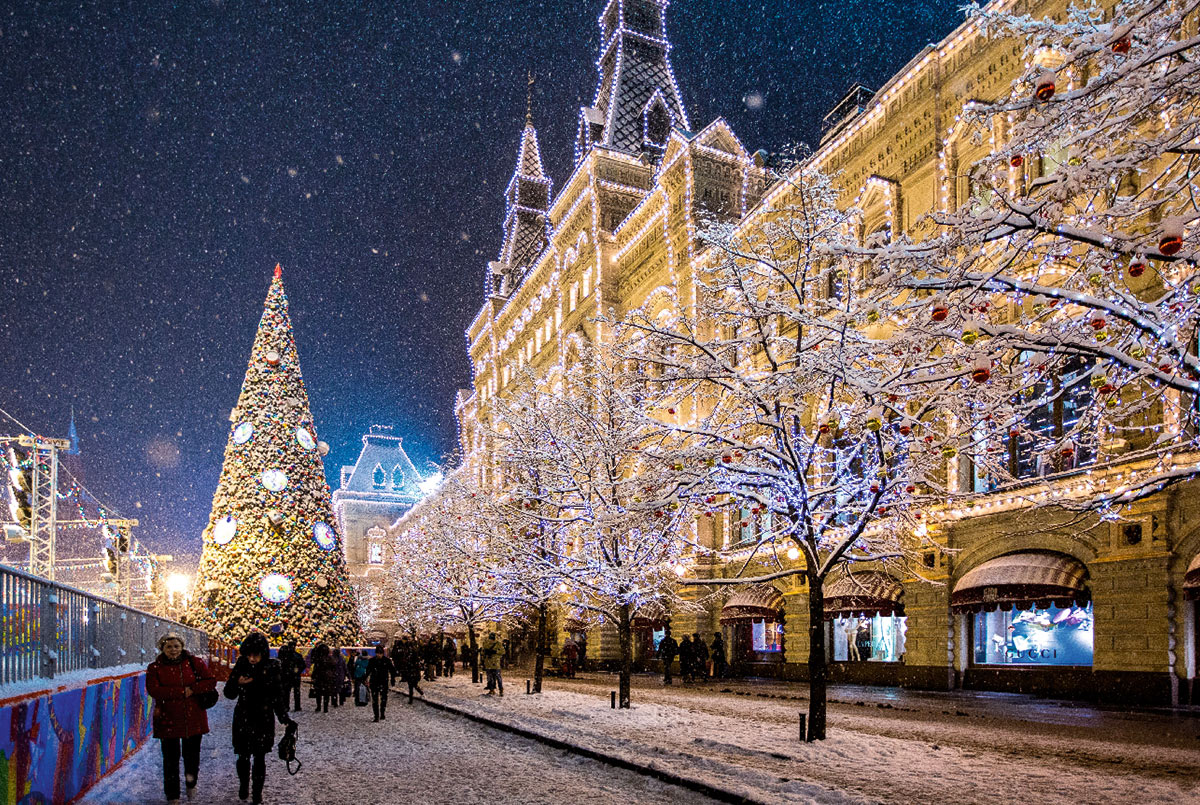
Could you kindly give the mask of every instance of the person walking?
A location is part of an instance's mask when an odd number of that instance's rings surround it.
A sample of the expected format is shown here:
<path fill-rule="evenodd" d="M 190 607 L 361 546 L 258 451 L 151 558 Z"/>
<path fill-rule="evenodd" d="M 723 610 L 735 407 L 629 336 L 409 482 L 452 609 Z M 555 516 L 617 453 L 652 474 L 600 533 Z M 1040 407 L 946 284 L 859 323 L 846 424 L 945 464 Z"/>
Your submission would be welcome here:
<path fill-rule="evenodd" d="M 694 632 L 692 643 L 694 673 L 707 681 L 709 674 L 709 652 L 708 648 L 703 641 L 700 632 Z"/>
<path fill-rule="evenodd" d="M 714 678 L 721 679 L 725 677 L 727 663 L 724 643 L 722 634 L 715 631 L 711 645 L 711 659 Z"/>
<path fill-rule="evenodd" d="M 492 695 L 498 692 L 499 696 L 503 698 L 503 685 L 501 671 L 501 661 L 504 649 L 502 643 L 498 640 L 495 632 L 490 632 L 479 648 L 483 661 L 483 667 L 487 676 L 485 695 Z"/>
<path fill-rule="evenodd" d="M 421 651 L 424 664 L 425 681 L 435 681 L 437 664 L 440 660 L 440 651 L 436 642 L 436 638 L 431 636 L 426 638 L 421 647 Z"/>
<path fill-rule="evenodd" d="M 178 801 L 180 794 L 179 765 L 182 754 L 187 796 L 191 800 L 198 778 L 202 736 L 209 732 L 207 715 L 197 698 L 199 694 L 216 691 L 216 680 L 202 659 L 187 652 L 182 636 L 169 631 L 158 640 L 159 656 L 147 667 L 146 680 L 147 693 L 154 701 L 152 721 L 154 738 L 159 739 L 162 756 L 164 794 L 168 801 Z"/>
<path fill-rule="evenodd" d="M 662 639 L 659 644 L 658 650 L 659 656 L 663 664 L 664 672 L 663 685 L 673 685 L 672 668 L 672 664 L 679 649 L 679 645 L 668 631 Z"/>
<path fill-rule="evenodd" d="M 267 638 L 259 632 L 251 632 L 242 642 L 237 660 L 224 687 L 224 697 L 236 700 L 232 729 L 232 740 L 235 753 L 239 780 L 239 798 L 245 800 L 251 796 L 254 803 L 261 803 L 263 786 L 265 781 L 265 756 L 274 746 L 276 718 L 280 724 L 287 725 L 294 723 L 289 716 L 278 660 L 270 658 Z"/>
<path fill-rule="evenodd" d="M 393 641 L 389 655 L 393 665 L 393 674 L 391 680 L 391 684 L 395 684 L 397 678 L 401 676 L 402 670 L 400 664 L 403 654 L 404 642 L 397 636 Z"/>
<path fill-rule="evenodd" d="M 296 650 L 295 641 L 289 641 L 282 646 L 278 653 L 284 690 L 285 700 L 294 697 L 294 711 L 298 713 L 301 709 L 301 687 L 302 675 L 307 666 L 303 656 Z"/>
<path fill-rule="evenodd" d="M 684 634 L 682 639 L 679 644 L 680 675 L 683 682 L 688 683 L 694 680 L 693 664 L 694 662 L 694 655 L 691 640 L 689 634 Z"/>
<path fill-rule="evenodd" d="M 454 666 L 458 652 L 453 638 L 447 637 L 442 649 L 442 655 L 444 671 L 445 676 L 453 678 L 455 669 Z"/>
<path fill-rule="evenodd" d="M 332 698 L 332 702 L 335 708 L 344 702 L 349 693 L 349 672 L 346 660 L 340 647 L 331 646 L 331 655 L 334 661 L 336 669 L 336 692 Z"/>
<path fill-rule="evenodd" d="M 406 645 L 402 659 L 403 665 L 403 677 L 408 686 L 408 702 L 412 704 L 414 690 L 423 697 L 423 692 L 419 685 L 423 668 L 423 662 L 419 646 L 414 642 Z"/>
<path fill-rule="evenodd" d="M 375 723 L 385 719 L 390 680 L 395 670 L 392 661 L 388 656 L 383 646 L 375 648 L 375 655 L 369 659 L 366 666 L 365 679 L 370 693 Z"/>
<path fill-rule="evenodd" d="M 368 653 L 365 649 L 357 653 L 354 657 L 352 666 L 353 690 L 354 702 L 356 706 L 366 706 L 365 697 L 360 695 L 360 689 L 367 684 L 368 664 L 373 657 L 368 657 Z"/>
<path fill-rule="evenodd" d="M 317 700 L 316 712 L 328 712 L 331 700 L 335 701 L 339 689 L 337 679 L 337 665 L 333 657 L 329 646 L 324 643 L 319 643 L 312 651 L 312 671 L 311 676 L 312 684 Z"/>
<path fill-rule="evenodd" d="M 562 650 L 562 654 L 564 663 L 564 673 L 567 678 L 575 678 L 576 664 L 578 657 L 578 648 L 574 640 L 569 636 L 564 643 Z"/>

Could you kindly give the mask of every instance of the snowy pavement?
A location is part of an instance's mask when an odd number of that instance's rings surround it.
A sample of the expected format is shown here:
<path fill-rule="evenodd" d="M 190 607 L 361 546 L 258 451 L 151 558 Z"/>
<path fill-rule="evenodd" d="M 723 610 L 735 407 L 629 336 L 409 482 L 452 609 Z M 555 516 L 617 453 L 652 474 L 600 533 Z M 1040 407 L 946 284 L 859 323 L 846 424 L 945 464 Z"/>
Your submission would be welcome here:
<path fill-rule="evenodd" d="M 433 805 L 534 805 L 572 802 L 623 805 L 682 803 L 706 805 L 712 800 L 638 774 L 543 747 L 539 744 L 407 701 L 393 692 L 386 722 L 372 723 L 370 709 L 347 705 L 323 715 L 307 711 L 293 714 L 300 723 L 297 757 L 305 764 L 297 776 L 289 777 L 281 760 L 269 756 L 264 802 L 291 805 L 332 805 L 418 802 Z M 200 781 L 192 805 L 238 804 L 236 775 L 230 737 L 233 703 L 223 698 L 209 714 L 211 731 L 203 740 Z M 152 740 L 79 802 L 91 805 L 123 805 L 164 802 L 161 781 L 161 758 L 158 741 Z M 429 683 L 427 690 L 443 684 Z"/>
<path fill-rule="evenodd" d="M 1021 802 L 1025 805 L 1200 802 L 1200 720 L 1140 714 L 1100 714 L 1083 711 L 1068 724 L 1037 721 L 1017 715 L 1010 701 L 997 707 L 983 699 L 965 710 L 937 697 L 910 701 L 902 708 L 885 701 L 858 700 L 831 707 L 828 741 L 808 744 L 798 742 L 798 715 L 808 704 L 790 697 L 782 685 L 764 696 L 721 693 L 721 689 L 752 691 L 745 683 L 715 683 L 705 686 L 663 688 L 644 676 L 638 679 L 630 712 L 609 709 L 609 696 L 616 678 L 598 675 L 575 681 L 548 680 L 542 696 L 523 696 L 524 677 L 514 670 L 508 681 L 513 692 L 503 699 L 480 698 L 479 689 L 460 677 L 428 685 L 429 698 L 480 715 L 622 758 L 661 765 L 675 773 L 770 803 L 878 802 L 904 804 Z"/>

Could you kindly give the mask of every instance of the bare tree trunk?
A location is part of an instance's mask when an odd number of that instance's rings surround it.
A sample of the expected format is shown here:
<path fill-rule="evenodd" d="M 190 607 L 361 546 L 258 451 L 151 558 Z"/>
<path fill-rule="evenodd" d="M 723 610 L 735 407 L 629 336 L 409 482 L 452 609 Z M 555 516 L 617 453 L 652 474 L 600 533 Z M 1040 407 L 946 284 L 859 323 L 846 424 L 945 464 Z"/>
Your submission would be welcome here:
<path fill-rule="evenodd" d="M 478 647 L 476 634 L 473 625 L 468 625 L 468 632 L 470 651 L 470 659 L 472 675 L 472 682 L 477 685 L 480 681 L 478 658 Z"/>
<path fill-rule="evenodd" d="M 809 658 L 808 662 L 810 695 L 808 741 L 824 740 L 826 736 L 827 694 L 828 669 L 824 630 L 824 607 L 823 578 L 809 577 Z"/>
<path fill-rule="evenodd" d="M 544 663 L 548 647 L 548 605 L 543 601 L 538 607 L 538 620 L 536 640 L 536 653 L 533 686 L 533 693 L 542 693 L 542 686 Z"/>
<path fill-rule="evenodd" d="M 626 603 L 621 606 L 618 628 L 620 651 L 619 690 L 618 696 L 619 708 L 628 709 L 631 705 L 632 644 L 631 625 L 631 606 Z"/>

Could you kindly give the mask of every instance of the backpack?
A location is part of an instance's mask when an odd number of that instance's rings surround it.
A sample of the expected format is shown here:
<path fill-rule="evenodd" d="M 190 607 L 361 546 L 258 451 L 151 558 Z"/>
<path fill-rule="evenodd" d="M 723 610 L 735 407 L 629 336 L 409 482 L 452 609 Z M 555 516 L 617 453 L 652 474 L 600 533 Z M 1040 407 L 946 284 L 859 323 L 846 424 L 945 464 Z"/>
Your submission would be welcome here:
<path fill-rule="evenodd" d="M 193 696 L 197 705 L 206 710 L 212 708 L 219 701 L 219 696 L 215 688 L 213 690 L 195 694 Z M 197 670 L 195 663 L 195 657 L 189 654 L 188 661 L 194 676 L 198 681 L 201 677 Z"/>
<path fill-rule="evenodd" d="M 295 757 L 298 729 L 298 723 L 293 720 L 287 724 L 284 735 L 280 740 L 277 746 L 278 757 L 286 763 L 289 774 L 293 776 L 299 772 L 303 764 Z M 296 765 L 294 772 L 291 768 L 294 761 Z"/>

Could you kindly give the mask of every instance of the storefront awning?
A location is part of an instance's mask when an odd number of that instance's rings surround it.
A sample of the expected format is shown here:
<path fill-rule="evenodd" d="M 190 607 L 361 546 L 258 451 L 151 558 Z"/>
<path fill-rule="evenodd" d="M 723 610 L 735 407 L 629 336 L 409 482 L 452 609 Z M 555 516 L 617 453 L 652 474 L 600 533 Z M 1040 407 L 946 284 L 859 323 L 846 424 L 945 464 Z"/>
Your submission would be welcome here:
<path fill-rule="evenodd" d="M 732 595 L 722 609 L 720 619 L 721 623 L 742 620 L 766 619 L 778 620 L 780 611 L 784 605 L 783 595 L 775 587 L 768 585 L 755 585 L 740 590 Z"/>
<path fill-rule="evenodd" d="M 859 571 L 842 575 L 830 583 L 825 592 L 824 610 L 826 619 L 852 615 L 903 615 L 903 589 L 899 581 L 887 573 L 879 571 Z"/>
<path fill-rule="evenodd" d="M 959 612 L 991 611 L 997 609 L 1028 608 L 1035 605 L 1045 607 L 1052 603 L 1058 606 L 1065 606 L 1073 602 L 1083 603 L 1090 598 L 1086 587 L 1087 573 L 1086 567 L 1076 559 L 1061 554 L 1045 552 L 1026 552 L 1003 556 L 987 561 L 965 574 L 954 586 L 951 597 L 952 608 Z"/>
<path fill-rule="evenodd" d="M 1200 600 L 1200 553 L 1192 561 L 1187 569 L 1183 586 L 1185 598 L 1189 600 Z"/>

